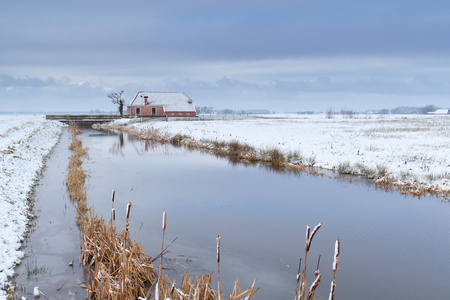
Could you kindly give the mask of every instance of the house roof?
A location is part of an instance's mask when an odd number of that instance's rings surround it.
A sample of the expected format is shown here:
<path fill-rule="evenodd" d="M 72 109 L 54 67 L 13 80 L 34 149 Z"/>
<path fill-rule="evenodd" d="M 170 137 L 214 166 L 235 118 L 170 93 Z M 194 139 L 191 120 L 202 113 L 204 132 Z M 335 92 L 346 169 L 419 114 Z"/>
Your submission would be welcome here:
<path fill-rule="evenodd" d="M 181 92 L 151 92 L 139 91 L 136 95 L 130 102 L 127 106 L 144 106 L 145 102 L 144 97 L 147 96 L 148 98 L 147 102 L 149 106 L 164 106 L 165 112 L 195 112 L 195 106 L 192 100 L 185 94 Z"/>
<path fill-rule="evenodd" d="M 437 109 L 436 111 L 428 113 L 431 114 L 449 114 L 449 109 Z"/>

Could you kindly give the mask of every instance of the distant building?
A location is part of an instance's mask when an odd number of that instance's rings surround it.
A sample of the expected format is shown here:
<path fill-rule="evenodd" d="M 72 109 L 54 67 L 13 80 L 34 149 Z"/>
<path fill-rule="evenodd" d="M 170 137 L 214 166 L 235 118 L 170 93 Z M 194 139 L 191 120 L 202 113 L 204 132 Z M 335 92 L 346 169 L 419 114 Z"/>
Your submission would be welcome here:
<path fill-rule="evenodd" d="M 428 112 L 428 114 L 439 115 L 445 115 L 449 114 L 449 109 L 437 109 L 436 111 L 432 112 Z"/>
<path fill-rule="evenodd" d="M 127 114 L 130 116 L 156 116 L 179 117 L 196 117 L 196 110 L 193 101 L 185 94 L 181 92 L 149 92 L 139 91 L 127 106 Z"/>

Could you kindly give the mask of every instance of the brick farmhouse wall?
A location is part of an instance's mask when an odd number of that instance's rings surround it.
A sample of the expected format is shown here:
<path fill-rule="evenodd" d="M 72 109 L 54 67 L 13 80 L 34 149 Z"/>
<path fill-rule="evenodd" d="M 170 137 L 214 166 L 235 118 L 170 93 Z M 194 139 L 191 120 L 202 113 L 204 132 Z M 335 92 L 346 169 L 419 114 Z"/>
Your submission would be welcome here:
<path fill-rule="evenodd" d="M 147 106 L 132 106 L 127 109 L 132 111 L 128 111 L 128 115 L 133 116 L 137 116 L 136 111 L 138 107 L 140 110 L 140 114 L 138 114 L 144 116 L 151 115 L 152 115 L 152 108 L 155 108 L 156 111 L 155 114 L 161 116 L 161 115 L 165 115 L 164 110 L 165 109 L 161 106 L 151 106 L 145 105 Z"/>
<path fill-rule="evenodd" d="M 140 110 L 140 114 L 138 115 L 145 116 L 149 116 L 153 115 L 152 112 L 152 108 L 155 108 L 155 115 L 159 116 L 178 117 L 183 117 L 188 116 L 195 117 L 197 113 L 193 112 L 164 112 L 164 110 L 163 106 L 150 106 L 147 105 L 143 106 L 137 106 L 127 107 L 127 112 L 129 116 L 138 116 L 136 113 L 136 109 L 139 108 Z"/>
<path fill-rule="evenodd" d="M 196 115 L 196 113 L 194 112 L 166 112 L 166 115 L 169 117 L 186 117 L 184 116 L 191 117 L 195 117 Z"/>

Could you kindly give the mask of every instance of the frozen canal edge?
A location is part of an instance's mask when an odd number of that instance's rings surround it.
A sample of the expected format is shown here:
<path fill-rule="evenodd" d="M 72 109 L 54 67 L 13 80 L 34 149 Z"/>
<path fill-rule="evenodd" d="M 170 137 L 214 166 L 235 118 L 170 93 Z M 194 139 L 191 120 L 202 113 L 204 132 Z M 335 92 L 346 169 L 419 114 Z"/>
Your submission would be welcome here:
<path fill-rule="evenodd" d="M 2 230 L 0 237 L 0 299 L 6 299 L 6 290 L 8 277 L 13 275 L 15 265 L 20 262 L 24 252 L 20 251 L 22 242 L 25 237 L 29 220 L 29 197 L 43 167 L 46 158 L 58 141 L 62 132 L 60 123 L 51 121 L 45 121 L 44 117 L 21 117 L 19 123 L 15 117 L 2 123 L 2 129 L 7 128 L 2 137 L 14 134 L 16 138 L 8 140 L 7 138 L 0 140 L 0 159 L 1 172 L 0 177 L 0 226 Z"/>

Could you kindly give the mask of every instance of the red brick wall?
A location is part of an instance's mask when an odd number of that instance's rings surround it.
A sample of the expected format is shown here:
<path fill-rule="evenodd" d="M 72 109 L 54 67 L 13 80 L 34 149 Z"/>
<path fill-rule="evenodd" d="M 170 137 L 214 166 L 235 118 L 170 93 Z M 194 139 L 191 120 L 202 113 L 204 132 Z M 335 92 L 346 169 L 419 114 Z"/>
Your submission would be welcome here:
<path fill-rule="evenodd" d="M 152 108 L 156 108 L 156 114 L 154 115 L 166 115 L 169 117 L 195 117 L 197 113 L 193 112 L 164 112 L 164 110 L 162 106 L 135 106 L 131 107 L 127 107 L 127 111 L 129 116 L 137 116 L 136 113 L 136 108 L 140 108 L 140 115 L 143 116 L 151 116 L 152 114 Z"/>
<path fill-rule="evenodd" d="M 140 108 L 140 115 L 143 116 L 148 116 L 152 115 L 152 108 L 155 108 L 156 110 L 156 114 L 154 115 L 160 115 L 158 116 L 165 115 L 164 110 L 162 106 L 133 106 L 132 108 L 131 106 L 131 111 L 128 111 L 128 115 L 131 116 L 137 116 L 136 113 L 136 108 Z"/>
<path fill-rule="evenodd" d="M 169 117 L 195 117 L 196 115 L 196 113 L 194 112 L 166 112 L 166 115 Z"/>

